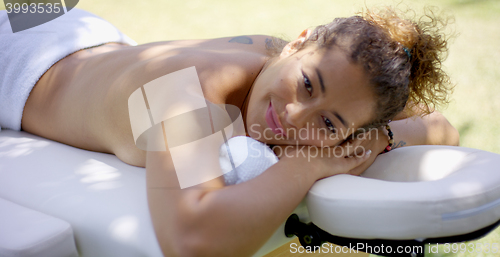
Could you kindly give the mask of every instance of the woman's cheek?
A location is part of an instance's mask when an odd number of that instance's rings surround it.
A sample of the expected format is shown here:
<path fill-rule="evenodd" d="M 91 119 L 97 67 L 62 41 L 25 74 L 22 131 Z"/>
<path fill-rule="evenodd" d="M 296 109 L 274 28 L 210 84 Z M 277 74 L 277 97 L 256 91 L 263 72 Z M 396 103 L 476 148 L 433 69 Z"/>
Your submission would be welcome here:
<path fill-rule="evenodd" d="M 302 140 L 306 140 L 308 141 L 312 139 L 311 134 L 312 132 L 311 131 L 307 129 L 307 127 L 305 128 L 300 128 L 299 131 L 299 140 L 304 141 Z"/>
<path fill-rule="evenodd" d="M 274 86 L 275 86 L 274 91 L 282 97 L 286 99 L 292 99 L 296 96 L 297 92 L 297 78 L 290 74 L 295 73 L 290 70 L 283 69 L 280 73 L 278 77 L 275 81 Z"/>

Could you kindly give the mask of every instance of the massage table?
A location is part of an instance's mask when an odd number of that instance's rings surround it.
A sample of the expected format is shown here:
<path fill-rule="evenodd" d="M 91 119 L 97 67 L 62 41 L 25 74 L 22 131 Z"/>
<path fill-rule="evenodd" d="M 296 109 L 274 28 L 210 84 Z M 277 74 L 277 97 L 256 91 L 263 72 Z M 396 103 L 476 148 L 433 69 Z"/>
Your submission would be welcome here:
<path fill-rule="evenodd" d="M 500 218 L 500 155 L 480 150 L 461 147 L 437 146 L 415 146 L 401 148 L 379 156 L 372 166 L 361 176 L 339 175 L 323 179 L 315 183 L 304 200 L 254 256 L 261 256 L 288 242 L 296 235 L 304 246 L 315 246 L 327 241 L 346 246 L 349 242 L 387 243 L 394 244 L 408 243 L 419 244 L 437 242 L 456 242 L 480 237 L 495 228 Z M 65 145 L 21 131 L 1 130 L 0 135 L 0 257 L 24 256 L 51 257 L 68 256 L 96 257 L 109 256 L 146 256 L 150 257 L 163 256 L 155 236 L 148 209 L 146 192 L 145 169 L 128 165 L 122 162 L 114 155 L 92 152 Z"/>

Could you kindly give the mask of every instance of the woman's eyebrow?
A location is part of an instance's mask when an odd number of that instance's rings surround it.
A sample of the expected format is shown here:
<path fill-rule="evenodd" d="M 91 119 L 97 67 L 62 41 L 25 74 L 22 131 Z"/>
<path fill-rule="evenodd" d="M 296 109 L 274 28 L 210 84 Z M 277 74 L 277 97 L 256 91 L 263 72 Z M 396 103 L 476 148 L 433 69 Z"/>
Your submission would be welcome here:
<path fill-rule="evenodd" d="M 322 93 L 325 94 L 325 88 L 321 74 L 318 68 L 315 68 L 316 73 L 319 80 Z"/>
<path fill-rule="evenodd" d="M 347 124 L 343 118 L 336 112 L 332 112 L 334 116 L 336 116 L 344 126 L 344 127 L 348 128 L 347 127 L 346 123 Z"/>
<path fill-rule="evenodd" d="M 316 74 L 318 78 L 320 85 L 321 90 L 323 95 L 325 94 L 325 88 L 323 80 L 320 72 L 318 68 L 315 68 Z M 346 122 L 337 112 L 333 111 L 332 114 L 338 118 L 340 122 L 345 126 L 343 127 L 347 127 Z"/>

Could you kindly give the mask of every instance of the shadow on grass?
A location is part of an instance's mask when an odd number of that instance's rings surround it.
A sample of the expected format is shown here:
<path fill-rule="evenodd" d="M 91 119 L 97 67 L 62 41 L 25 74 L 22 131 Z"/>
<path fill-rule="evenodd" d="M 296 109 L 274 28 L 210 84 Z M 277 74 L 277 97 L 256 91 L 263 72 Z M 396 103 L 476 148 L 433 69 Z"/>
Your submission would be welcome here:
<path fill-rule="evenodd" d="M 452 0 L 451 2 L 450 0 L 450 5 L 455 6 L 463 6 L 474 5 L 479 3 L 490 2 L 495 2 L 499 0 Z"/>
<path fill-rule="evenodd" d="M 471 121 L 469 121 L 461 125 L 457 128 L 461 139 L 467 136 L 472 128 L 473 125 Z"/>

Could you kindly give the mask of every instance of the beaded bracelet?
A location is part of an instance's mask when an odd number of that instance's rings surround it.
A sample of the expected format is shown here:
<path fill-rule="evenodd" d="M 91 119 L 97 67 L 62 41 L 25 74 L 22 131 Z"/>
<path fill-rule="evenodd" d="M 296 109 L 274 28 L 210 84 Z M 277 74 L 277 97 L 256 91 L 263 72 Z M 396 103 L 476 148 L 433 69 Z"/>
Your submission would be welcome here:
<path fill-rule="evenodd" d="M 394 143 L 393 132 L 391 130 L 390 126 L 387 124 L 385 127 L 388 132 L 389 138 L 389 142 L 388 146 L 384 149 L 383 153 L 386 153 L 392 150 L 392 147 Z"/>

